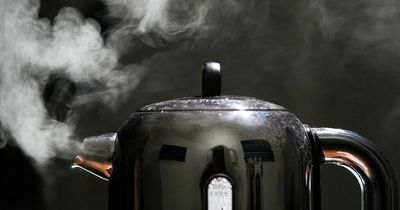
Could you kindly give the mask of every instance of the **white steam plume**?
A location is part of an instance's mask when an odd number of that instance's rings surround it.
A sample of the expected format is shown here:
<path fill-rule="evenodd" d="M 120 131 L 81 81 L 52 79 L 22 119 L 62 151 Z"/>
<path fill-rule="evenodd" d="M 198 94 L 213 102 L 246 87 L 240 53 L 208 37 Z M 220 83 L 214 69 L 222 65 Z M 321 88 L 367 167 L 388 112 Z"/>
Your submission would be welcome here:
<path fill-rule="evenodd" d="M 3 0 L 0 4 L 1 13 L 0 38 L 0 119 L 3 129 L 9 132 L 19 146 L 39 163 L 44 163 L 58 153 L 68 153 L 76 147 L 74 139 L 74 125 L 72 121 L 60 122 L 50 118 L 45 108 L 41 93 L 46 80 L 50 74 L 61 73 L 75 82 L 94 83 L 106 87 L 106 90 L 89 97 L 82 96 L 74 103 L 80 103 L 97 98 L 110 101 L 116 93 L 120 94 L 136 85 L 138 80 L 133 76 L 141 70 L 117 71 L 116 68 L 118 55 L 116 51 L 104 45 L 97 22 L 90 19 L 84 20 L 78 12 L 71 8 L 63 8 L 55 19 L 53 26 L 48 19 L 38 19 L 39 0 Z"/>
<path fill-rule="evenodd" d="M 132 64 L 122 67 L 118 62 L 119 57 L 126 47 L 126 41 L 134 37 L 138 37 L 144 42 L 154 47 L 162 46 L 166 42 L 177 42 L 188 39 L 199 39 L 216 30 L 215 22 L 222 23 L 217 30 L 222 31 L 224 27 L 228 28 L 237 22 L 240 13 L 250 6 L 249 2 L 230 0 L 221 2 L 208 0 L 199 1 L 149 0 L 119 0 L 107 2 L 113 17 L 118 18 L 121 22 L 115 29 L 109 31 L 109 40 L 104 40 L 100 33 L 100 27 L 97 22 L 91 19 L 85 19 L 73 8 L 63 8 L 51 24 L 49 19 L 38 19 L 39 0 L 3 0 L 0 4 L 1 15 L 0 36 L 0 120 L 1 124 L 0 138 L 4 140 L 11 136 L 22 149 L 39 163 L 45 163 L 48 159 L 58 155 L 71 153 L 76 147 L 77 141 L 74 141 L 74 121 L 70 118 L 63 122 L 56 121 L 50 117 L 42 99 L 42 93 L 47 79 L 54 74 L 60 74 L 65 76 L 73 82 L 87 84 L 92 88 L 92 92 L 81 94 L 71 103 L 75 105 L 84 104 L 94 100 L 101 100 L 111 106 L 115 105 L 116 98 L 127 97 L 127 92 L 136 86 L 145 66 Z M 219 33 L 216 40 L 226 40 L 235 34 L 226 29 L 227 33 Z M 224 8 L 223 15 L 219 12 Z M 0 146 L 5 146 L 3 141 Z"/>
<path fill-rule="evenodd" d="M 227 24 L 229 19 L 238 15 L 242 9 L 237 1 L 226 1 L 219 3 L 210 0 L 200 1 L 175 1 L 143 0 L 127 1 L 121 0 L 108 3 L 113 16 L 119 18 L 122 22 L 116 30 L 111 30 L 109 44 L 105 45 L 105 41 L 100 33 L 100 27 L 97 22 L 91 19 L 85 19 L 73 8 L 63 8 L 51 24 L 49 19 L 38 19 L 39 0 L 3 0 L 0 4 L 1 11 L 0 40 L 0 105 L 1 139 L 10 139 L 6 136 L 11 136 L 22 149 L 39 163 L 45 163 L 48 159 L 60 154 L 71 153 L 76 147 L 77 141 L 74 141 L 74 124 L 73 119 L 69 119 L 65 122 L 60 122 L 50 118 L 41 96 L 47 79 L 50 75 L 57 74 L 64 75 L 73 82 L 87 84 L 97 91 L 78 96 L 72 103 L 76 105 L 87 103 L 93 100 L 101 100 L 112 106 L 116 98 L 126 97 L 128 91 L 135 87 L 145 67 L 133 64 L 122 67 L 118 62 L 119 54 L 125 49 L 125 41 L 137 35 L 146 43 L 155 47 L 163 45 L 163 42 L 175 42 L 195 37 L 199 38 L 213 29 L 213 23 L 209 18 L 212 10 L 212 18 L 224 20 L 223 16 L 218 16 L 218 8 L 225 7 L 230 7 L 230 12 L 224 15 Z M 5 146 L 3 141 L 0 145 Z"/>
<path fill-rule="evenodd" d="M 196 41 L 203 39 L 212 37 L 208 41 L 207 46 L 217 42 L 225 42 L 231 40 L 241 33 L 234 30 L 243 30 L 249 22 L 248 19 L 253 17 L 254 5 L 254 1 L 232 0 L 217 1 L 209 0 L 104 0 L 110 9 L 110 16 L 119 19 L 120 23 L 114 30 L 110 39 L 116 46 L 120 43 L 126 44 L 127 41 L 121 43 L 121 37 L 129 38 L 133 37 L 137 37 L 147 44 L 154 47 L 159 47 L 164 45 L 168 42 L 176 43 L 187 40 Z"/>
<path fill-rule="evenodd" d="M 68 77 L 72 82 L 88 84 L 94 92 L 86 93 L 77 97 L 73 104 L 84 104 L 94 100 L 101 100 L 112 107 L 122 97 L 128 97 L 128 91 L 135 87 L 147 66 L 131 64 L 124 67 L 118 63 L 119 58 L 131 44 L 130 40 L 135 36 L 152 47 L 160 47 L 170 43 L 189 44 L 205 42 L 209 46 L 230 41 L 242 34 L 249 33 L 253 38 L 248 47 L 262 55 L 259 62 L 266 66 L 273 64 L 280 54 L 289 54 L 281 45 L 274 48 L 274 39 L 279 36 L 281 40 L 292 40 L 297 33 L 302 34 L 308 39 L 317 33 L 322 33 L 326 42 L 345 36 L 353 41 L 346 52 L 351 56 L 353 50 L 363 50 L 363 46 L 370 45 L 384 41 L 383 45 L 396 52 L 398 47 L 397 36 L 400 30 L 395 9 L 391 8 L 392 0 L 374 3 L 370 0 L 349 0 L 339 4 L 321 0 L 296 2 L 290 17 L 296 19 L 292 24 L 299 29 L 292 30 L 293 35 L 285 33 L 285 25 L 267 21 L 267 12 L 270 1 L 226 0 L 222 1 L 206 0 L 104 0 L 107 4 L 111 16 L 119 21 L 116 27 L 108 31 L 108 40 L 103 40 L 98 23 L 91 19 L 85 19 L 73 8 L 62 8 L 52 25 L 48 19 L 38 19 L 39 0 L 2 0 L 0 4 L 0 112 L 0 139 L 10 139 L 6 136 L 12 136 L 22 149 L 41 164 L 61 151 L 67 151 L 74 148 L 74 122 L 71 118 L 64 122 L 59 122 L 50 118 L 44 104 L 41 94 L 47 79 L 50 75 L 59 73 Z M 293 57 L 301 61 L 316 54 L 305 44 L 300 44 L 298 51 L 303 52 Z M 276 8 L 289 7 L 284 1 L 272 2 Z M 298 62 L 294 60 L 279 63 L 279 65 Z M 364 8 L 359 13 L 353 14 L 358 8 Z M 275 13 L 273 18 L 279 19 L 279 15 Z M 271 39 L 269 43 L 264 40 Z"/>

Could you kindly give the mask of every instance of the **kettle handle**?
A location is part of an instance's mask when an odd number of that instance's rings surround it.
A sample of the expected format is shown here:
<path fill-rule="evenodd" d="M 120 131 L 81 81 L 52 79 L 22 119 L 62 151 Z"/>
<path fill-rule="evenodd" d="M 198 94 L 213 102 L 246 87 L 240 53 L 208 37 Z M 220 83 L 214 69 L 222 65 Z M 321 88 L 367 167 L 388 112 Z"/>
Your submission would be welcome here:
<path fill-rule="evenodd" d="M 395 177 L 392 169 L 385 159 L 377 150 L 373 143 L 354 132 L 340 129 L 328 128 L 312 128 L 313 133 L 323 152 L 323 160 L 325 164 L 334 164 L 346 168 L 355 175 L 360 184 L 362 196 L 362 205 L 361 203 L 362 210 L 397 210 L 397 186 Z"/>

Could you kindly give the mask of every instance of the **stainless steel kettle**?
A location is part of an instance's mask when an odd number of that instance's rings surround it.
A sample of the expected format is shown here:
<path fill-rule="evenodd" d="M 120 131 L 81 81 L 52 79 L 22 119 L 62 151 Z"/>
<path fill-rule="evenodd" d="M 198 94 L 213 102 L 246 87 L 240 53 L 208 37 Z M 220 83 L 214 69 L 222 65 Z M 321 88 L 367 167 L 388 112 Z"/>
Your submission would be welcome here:
<path fill-rule="evenodd" d="M 321 164 L 334 164 L 345 167 L 356 176 L 362 189 L 362 210 L 397 210 L 397 195 L 395 178 L 391 168 L 370 141 L 353 132 L 340 129 L 324 128 L 311 128 L 301 122 L 285 108 L 268 102 L 249 97 L 237 96 L 220 96 L 221 85 L 220 64 L 211 62 L 205 64 L 203 70 L 203 95 L 198 97 L 182 98 L 149 105 L 132 114 L 117 133 L 86 138 L 82 144 L 81 152 L 77 155 L 73 167 L 81 168 L 109 182 L 109 210 L 299 210 L 320 210 L 319 169 Z"/>

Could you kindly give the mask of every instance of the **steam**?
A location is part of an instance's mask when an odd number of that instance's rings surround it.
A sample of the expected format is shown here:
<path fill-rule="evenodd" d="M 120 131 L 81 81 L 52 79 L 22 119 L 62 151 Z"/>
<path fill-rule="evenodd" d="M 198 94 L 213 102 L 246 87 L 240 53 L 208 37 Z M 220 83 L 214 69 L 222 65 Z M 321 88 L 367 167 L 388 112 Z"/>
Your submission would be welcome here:
<path fill-rule="evenodd" d="M 396 1 L 390 0 L 379 1 L 367 0 L 354 0 L 330 3 L 331 2 L 320 0 L 312 1 L 309 7 L 312 14 L 315 18 L 318 27 L 325 37 L 333 39 L 345 34 L 358 44 L 368 45 L 372 43 L 381 42 L 381 47 L 391 47 L 382 42 L 389 42 L 397 44 L 397 42 L 400 26 L 399 21 L 399 5 Z"/>
<path fill-rule="evenodd" d="M 170 41 L 175 41 L 191 35 L 204 26 L 207 5 L 211 2 L 195 1 L 188 1 L 184 3 L 177 0 L 172 6 L 170 1 L 149 0 L 151 1 L 141 0 L 128 1 L 124 0 L 119 0 L 115 1 L 108 1 L 112 13 L 110 14 L 125 21 L 119 29 L 119 30 L 123 32 L 142 37 L 145 42 L 153 46 L 161 45 L 163 40 Z"/>
<path fill-rule="evenodd" d="M 224 1 L 202 0 L 111 0 L 104 0 L 110 9 L 110 16 L 119 20 L 118 26 L 113 29 L 111 39 L 117 45 L 121 42 L 121 37 L 126 38 L 138 37 L 142 41 L 152 47 L 162 47 L 169 43 L 192 44 L 201 40 L 207 39 L 209 45 L 219 42 L 226 43 L 239 35 L 237 28 L 243 29 L 244 25 L 251 15 L 244 15 L 245 13 L 254 10 L 254 1 L 228 0 Z"/>
<path fill-rule="evenodd" d="M 87 103 L 94 100 L 102 100 L 113 106 L 117 94 L 123 94 L 137 84 L 136 76 L 141 70 L 141 66 L 134 70 L 135 66 L 124 67 L 124 71 L 116 69 L 117 65 L 118 53 L 113 49 L 105 45 L 100 33 L 100 27 L 96 21 L 89 19 L 85 20 L 77 11 L 71 8 L 63 8 L 55 19 L 53 26 L 48 19 L 37 19 L 39 5 L 39 1 L 33 0 L 18 1 L 6 0 L 0 4 L 2 18 L 0 29 L 1 50 L 0 55 L 0 119 L 4 132 L 9 132 L 18 145 L 30 156 L 39 163 L 45 163 L 48 159 L 58 155 L 67 155 L 75 150 L 77 146 L 77 142 L 74 136 L 74 122 L 70 119 L 65 122 L 59 122 L 49 117 L 42 98 L 43 89 L 47 78 L 53 74 L 65 74 L 72 82 L 93 84 L 100 91 L 81 94 L 74 103 L 78 104 Z"/>
<path fill-rule="evenodd" d="M 132 37 L 138 37 L 144 42 L 153 47 L 159 47 L 169 43 L 180 42 L 190 39 L 200 39 L 214 30 L 216 26 L 210 19 L 210 13 L 214 12 L 213 18 L 221 19 L 229 27 L 229 18 L 238 17 L 242 10 L 237 1 L 227 1 L 222 4 L 211 0 L 199 1 L 184 1 L 137 0 L 131 1 L 121 0 L 108 2 L 112 16 L 120 20 L 120 24 L 108 33 L 109 40 L 104 40 L 100 33 L 100 26 L 94 19 L 84 19 L 78 11 L 72 8 L 63 8 L 52 23 L 47 19 L 38 19 L 39 0 L 5 0 L 0 4 L 2 19 L 0 30 L 1 49 L 0 56 L 0 121 L 2 126 L 0 146 L 5 146 L 4 139 L 12 139 L 30 156 L 40 164 L 56 156 L 69 156 L 76 150 L 78 142 L 74 133 L 75 126 L 74 118 L 68 117 L 64 123 L 50 117 L 51 111 L 47 110 L 43 100 L 42 93 L 49 78 L 53 75 L 62 75 L 76 84 L 85 84 L 89 89 L 78 89 L 77 97 L 66 106 L 78 106 L 95 101 L 102 101 L 111 108 L 116 106 L 116 101 L 120 101 L 127 97 L 129 92 L 137 85 L 146 67 L 142 65 L 135 64 L 123 65 L 118 62 L 120 55 L 125 51 L 127 44 Z M 221 16 L 216 15 L 217 8 L 231 6 L 230 12 L 224 15 L 225 19 Z M 233 33 L 220 33 L 220 38 L 230 37 Z"/>
<path fill-rule="evenodd" d="M 151 63 L 163 61 L 149 59 L 139 64 L 120 64 L 120 57 L 129 52 L 129 48 L 136 48 L 133 39 L 137 38 L 149 46 L 157 48 L 173 45 L 178 49 L 202 50 L 200 46 L 205 43 L 215 49 L 245 35 L 248 39 L 243 41 L 248 49 L 242 51 L 258 55 L 252 57 L 252 63 L 256 63 L 266 69 L 283 69 L 288 68 L 309 69 L 310 64 L 318 69 L 319 50 L 332 51 L 327 44 L 342 41 L 347 44 L 342 56 L 334 57 L 336 67 L 341 68 L 356 54 L 362 54 L 366 46 L 384 52 L 399 54 L 399 41 L 400 27 L 396 3 L 391 1 L 353 0 L 334 2 L 321 0 L 296 2 L 289 7 L 285 2 L 229 0 L 221 1 L 201 0 L 104 0 L 110 12 L 109 17 L 115 19 L 117 23 L 107 31 L 107 40 L 101 35 L 99 23 L 92 19 L 85 19 L 77 10 L 70 8 L 63 8 L 52 23 L 47 19 L 38 19 L 39 0 L 3 0 L 0 5 L 0 147 L 5 146 L 5 139 L 12 139 L 29 155 L 39 163 L 44 163 L 52 157 L 73 154 L 79 141 L 75 135 L 75 119 L 72 115 L 62 122 L 53 119 L 43 101 L 42 93 L 49 78 L 53 75 L 62 75 L 78 85 L 77 96 L 67 105 L 73 107 L 89 104 L 94 101 L 101 101 L 112 109 L 118 106 L 117 101 L 123 101 L 130 97 L 129 93 L 139 82 L 144 73 L 151 69 Z M 321 46 L 316 46 L 313 37 L 321 33 Z M 371 63 L 377 66 L 381 65 L 383 57 L 376 57 Z M 268 9 L 273 5 L 275 13 L 269 17 Z M 280 15 L 276 14 L 279 9 L 288 13 Z M 159 54 L 158 58 L 170 56 L 167 54 Z M 295 40 L 292 45 L 288 40 Z M 292 27 L 288 32 L 286 27 Z M 80 88 L 82 83 L 85 88 Z"/>

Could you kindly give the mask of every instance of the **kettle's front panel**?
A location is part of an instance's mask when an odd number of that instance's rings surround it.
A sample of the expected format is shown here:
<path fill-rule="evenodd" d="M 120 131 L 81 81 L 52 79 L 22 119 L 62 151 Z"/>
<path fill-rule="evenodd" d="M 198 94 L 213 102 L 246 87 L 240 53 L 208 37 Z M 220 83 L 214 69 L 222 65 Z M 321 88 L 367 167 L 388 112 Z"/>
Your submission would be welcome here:
<path fill-rule="evenodd" d="M 115 154 L 114 169 L 110 182 L 110 209 L 115 210 L 229 210 L 271 210 L 308 209 L 309 205 L 308 184 L 306 172 L 311 162 L 311 151 L 302 124 L 290 113 L 283 111 L 171 111 L 167 112 L 150 112 L 136 113 L 131 120 L 118 132 L 118 147 Z"/>

